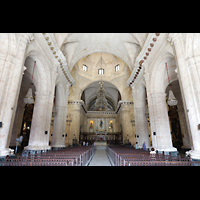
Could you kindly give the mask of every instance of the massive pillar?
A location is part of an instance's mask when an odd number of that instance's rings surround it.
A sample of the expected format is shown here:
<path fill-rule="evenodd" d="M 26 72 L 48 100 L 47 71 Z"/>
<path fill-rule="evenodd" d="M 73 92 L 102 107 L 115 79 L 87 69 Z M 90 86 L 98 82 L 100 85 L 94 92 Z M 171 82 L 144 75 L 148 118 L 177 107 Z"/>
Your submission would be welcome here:
<path fill-rule="evenodd" d="M 150 146 L 150 142 L 148 128 L 148 123 L 147 119 L 145 115 L 146 107 L 146 102 L 145 87 L 142 85 L 140 85 L 137 89 L 137 90 L 133 92 L 134 109 L 135 115 L 135 128 L 137 137 L 138 147 L 141 148 L 142 148 L 143 143 L 145 142 L 147 148 L 151 147 Z"/>
<path fill-rule="evenodd" d="M 69 111 L 71 115 L 70 132 L 68 134 L 68 144 L 71 145 L 76 144 L 74 143 L 79 144 L 80 124 L 81 126 L 81 108 L 82 110 L 81 106 L 85 103 L 81 100 L 77 100 L 75 101 L 69 101 Z"/>
<path fill-rule="evenodd" d="M 28 146 L 23 149 L 26 150 L 46 150 L 51 148 L 49 145 L 47 140 L 46 139 L 46 138 L 48 135 L 49 134 L 46 126 L 47 115 L 49 107 L 48 106 L 49 101 L 50 91 L 36 91 L 36 98 L 33 113 L 31 129 Z"/>
<path fill-rule="evenodd" d="M 150 117 L 152 139 L 153 147 L 157 149 L 156 150 L 160 151 L 164 151 L 168 152 L 177 151 L 177 149 L 173 147 L 172 142 L 171 133 L 169 124 L 169 120 L 166 102 L 166 93 L 162 92 L 164 93 L 159 92 L 161 93 L 152 93 L 148 95 L 149 115 L 150 113 L 151 119 Z"/>
<path fill-rule="evenodd" d="M 133 141 L 134 133 L 132 132 L 131 117 L 131 111 L 133 104 L 132 102 L 128 101 L 120 101 L 121 106 L 120 113 L 121 123 L 122 127 L 123 139 L 123 144 L 125 144 L 129 142 L 130 143 L 133 145 Z"/>
<path fill-rule="evenodd" d="M 151 90 L 150 85 L 151 85 L 150 81 L 149 74 L 147 71 L 144 75 L 145 80 L 146 84 L 146 88 L 148 104 L 149 115 L 151 132 L 152 146 L 153 147 L 157 150 L 161 152 L 163 151 L 168 152 L 175 152 L 178 150 L 177 149 L 173 147 L 171 135 L 167 106 L 166 101 L 166 93 L 161 91 L 157 92 Z"/>
<path fill-rule="evenodd" d="M 50 126 L 52 116 L 53 102 L 54 97 L 55 85 L 58 75 L 57 70 L 57 66 L 54 66 L 54 69 L 51 74 L 51 82 L 48 82 L 48 85 L 44 85 L 41 81 L 36 90 L 36 97 L 35 102 L 32 119 L 31 129 L 30 133 L 28 146 L 23 149 L 25 150 L 29 150 L 33 151 L 40 150 L 47 150 L 51 149 L 51 146 L 49 146 L 49 142 Z"/>
<path fill-rule="evenodd" d="M 66 127 L 67 109 L 69 92 L 69 88 L 68 86 L 66 92 L 64 92 L 64 88 L 62 88 L 59 84 L 56 88 L 56 98 L 55 107 L 56 115 L 54 118 L 53 136 L 52 141 L 52 145 L 50 145 L 54 148 L 62 148 L 66 147 L 65 143 Z"/>
<path fill-rule="evenodd" d="M 9 155 L 11 151 L 8 147 L 9 147 L 10 139 L 9 134 L 11 134 L 12 125 L 14 120 L 18 97 L 22 79 L 24 69 L 24 65 L 25 53 L 27 47 L 28 42 L 32 39 L 32 34 L 24 34 L 20 34 L 18 46 L 14 46 L 17 44 L 15 42 L 11 42 L 15 39 L 10 36 L 16 37 L 9 33 L 9 37 L 7 39 L 11 44 L 8 49 L 4 49 L 7 53 L 5 57 L 3 55 L 0 59 L 1 66 L 3 70 L 1 72 L 1 77 L 0 88 L 4 90 L 0 92 L 0 122 L 2 122 L 2 126 L 0 128 L 0 156 L 4 156 Z"/>
<path fill-rule="evenodd" d="M 196 62 L 193 62 L 195 58 L 187 58 L 188 62 L 186 64 L 185 50 L 181 34 L 175 33 L 173 34 L 169 34 L 169 39 L 174 46 L 177 59 L 177 63 L 179 78 L 179 82 L 181 90 L 183 102 L 185 106 L 184 108 L 187 114 L 187 119 L 188 119 L 191 132 L 191 135 L 193 147 L 191 151 L 188 152 L 191 156 L 192 159 L 195 159 L 200 160 L 200 130 L 199 126 L 200 122 L 200 106 L 199 108 L 200 100 L 200 94 L 198 72 L 198 68 Z"/>

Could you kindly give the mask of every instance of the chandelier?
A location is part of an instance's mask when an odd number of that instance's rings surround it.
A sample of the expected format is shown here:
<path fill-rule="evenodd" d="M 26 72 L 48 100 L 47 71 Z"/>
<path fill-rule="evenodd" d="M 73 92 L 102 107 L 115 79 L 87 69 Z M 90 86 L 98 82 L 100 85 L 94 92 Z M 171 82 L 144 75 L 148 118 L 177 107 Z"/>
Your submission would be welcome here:
<path fill-rule="evenodd" d="M 167 102 L 169 106 L 176 106 L 178 102 L 178 101 L 175 97 L 172 90 L 171 91 L 171 86 L 169 78 L 168 70 L 167 63 L 165 63 L 166 65 L 167 74 L 168 78 L 169 86 L 170 87 L 169 94 Z"/>
<path fill-rule="evenodd" d="M 108 110 L 107 106 L 108 104 L 106 97 L 105 99 L 105 89 L 103 87 L 104 82 L 102 80 L 102 72 L 101 75 L 101 81 L 99 83 L 100 86 L 98 90 L 97 91 L 97 98 L 95 104 L 95 110 L 98 111 L 106 111 Z M 102 68 L 102 53 L 101 55 L 101 70 Z"/>
<path fill-rule="evenodd" d="M 27 93 L 24 99 L 24 103 L 27 104 L 34 104 L 34 99 L 32 93 L 32 87 L 33 83 L 32 82 L 33 82 L 33 78 L 34 72 L 36 61 L 34 61 L 34 65 L 33 69 L 32 80 L 31 81 L 30 88 L 29 88 Z"/>
<path fill-rule="evenodd" d="M 105 89 L 103 87 L 104 82 L 102 81 L 100 81 L 99 84 L 100 86 L 98 90 L 97 91 L 97 98 L 95 104 L 95 105 L 96 110 L 102 111 L 106 111 L 107 109 L 107 101 L 105 97 Z"/>

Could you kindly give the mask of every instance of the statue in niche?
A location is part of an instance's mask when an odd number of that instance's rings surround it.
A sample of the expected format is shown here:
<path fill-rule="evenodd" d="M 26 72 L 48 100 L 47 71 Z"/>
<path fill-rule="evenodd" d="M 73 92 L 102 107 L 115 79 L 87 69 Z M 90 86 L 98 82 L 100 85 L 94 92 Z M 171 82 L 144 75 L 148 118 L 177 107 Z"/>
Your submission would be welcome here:
<path fill-rule="evenodd" d="M 93 128 L 93 125 L 91 121 L 90 126 L 90 128 Z"/>
<path fill-rule="evenodd" d="M 100 122 L 100 126 L 102 129 L 103 125 L 103 120 L 101 120 Z"/>

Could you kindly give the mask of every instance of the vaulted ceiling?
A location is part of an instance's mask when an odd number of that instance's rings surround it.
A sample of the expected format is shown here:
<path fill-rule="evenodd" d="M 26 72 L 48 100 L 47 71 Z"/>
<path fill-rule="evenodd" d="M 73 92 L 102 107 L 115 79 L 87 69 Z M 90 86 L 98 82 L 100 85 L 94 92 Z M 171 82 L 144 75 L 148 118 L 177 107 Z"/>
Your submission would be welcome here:
<path fill-rule="evenodd" d="M 120 94 L 116 87 L 110 83 L 104 81 L 103 87 L 105 90 L 105 97 L 113 103 L 114 108 L 116 108 L 118 102 L 121 98 Z M 85 99 L 84 100 L 86 106 L 88 109 L 89 104 L 95 99 L 96 99 L 97 93 L 97 91 L 99 87 L 99 83 L 98 81 L 89 85 L 84 91 L 84 98 L 83 96 L 81 97 Z"/>
<path fill-rule="evenodd" d="M 100 53 L 98 52 L 110 53 L 124 60 L 131 70 L 133 69 L 134 62 L 143 45 L 148 34 L 146 33 L 56 33 L 55 36 L 59 46 L 61 50 L 66 57 L 70 71 L 71 71 L 77 61 L 84 57 L 93 53 Z"/>

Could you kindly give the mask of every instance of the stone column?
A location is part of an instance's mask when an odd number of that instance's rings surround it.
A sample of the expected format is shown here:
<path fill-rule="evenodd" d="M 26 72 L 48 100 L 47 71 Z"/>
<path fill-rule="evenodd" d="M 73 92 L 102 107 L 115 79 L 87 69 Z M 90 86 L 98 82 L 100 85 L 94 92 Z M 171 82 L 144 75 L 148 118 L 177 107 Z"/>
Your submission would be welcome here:
<path fill-rule="evenodd" d="M 55 85 L 58 77 L 58 73 L 57 71 L 58 67 L 55 63 L 54 65 L 54 68 L 51 75 L 51 87 L 49 88 L 50 90 L 48 102 L 48 109 L 46 115 L 46 128 L 47 134 L 45 134 L 44 143 L 45 146 L 48 146 L 48 150 L 49 148 L 49 137 L 51 126 L 52 113 L 53 109 L 54 99 Z"/>
<path fill-rule="evenodd" d="M 199 80 L 197 76 L 197 72 L 194 66 L 195 65 L 188 66 L 187 62 L 186 64 L 185 50 L 181 34 L 177 33 L 173 33 L 175 34 L 169 34 L 169 38 L 168 38 L 174 46 L 177 59 L 177 64 L 179 77 L 179 81 L 182 95 L 182 97 L 187 115 L 187 119 L 188 119 L 191 132 L 192 143 L 193 145 L 193 149 L 186 153 L 190 154 L 192 159 L 195 159 L 200 160 L 200 131 L 198 127 L 200 123 L 200 110 L 199 106 L 200 100 L 199 87 L 199 83 L 198 85 Z M 194 73 L 196 73 L 196 74 L 193 78 Z"/>
<path fill-rule="evenodd" d="M 66 148 L 66 138 L 67 130 L 66 132 L 67 126 L 66 128 L 67 124 L 66 125 L 67 115 L 68 103 L 69 93 L 70 95 L 69 90 L 70 85 L 68 83 L 65 90 L 65 97 L 66 95 L 65 100 L 65 110 L 63 120 L 63 130 L 62 130 L 64 137 L 62 137 L 62 144 L 65 145 Z"/>
<path fill-rule="evenodd" d="M 53 135 L 52 141 L 52 145 L 51 146 L 55 148 L 62 148 L 66 147 L 65 142 L 66 126 L 67 110 L 69 91 L 69 87 L 67 87 L 66 92 L 62 94 L 63 90 L 59 89 L 59 86 L 57 86 L 56 95 L 56 101 L 55 105 L 56 115 L 54 118 Z"/>
<path fill-rule="evenodd" d="M 122 128 L 123 136 L 123 144 L 125 144 L 125 143 L 128 139 L 130 143 L 131 142 L 131 138 L 133 138 L 132 135 L 133 137 L 133 132 L 131 132 L 132 128 L 131 121 L 130 105 L 132 105 L 132 102 L 121 101 L 121 107 L 120 111 L 121 119 Z"/>
<path fill-rule="evenodd" d="M 140 137 L 137 139 L 138 143 L 138 147 L 141 148 L 142 148 L 144 141 L 145 143 L 147 148 L 151 147 L 150 146 L 150 143 L 148 129 L 148 124 L 147 119 L 145 115 L 145 113 L 146 109 L 144 108 L 136 108 L 134 109 L 135 115 L 135 125 L 136 135 L 137 135 Z"/>
<path fill-rule="evenodd" d="M 142 148 L 144 141 L 148 149 L 150 147 L 150 143 L 148 127 L 148 123 L 147 119 L 145 115 L 146 107 L 145 89 L 146 88 L 142 85 L 141 85 L 137 88 L 136 92 L 134 89 L 133 94 L 134 107 L 135 119 L 135 125 L 136 135 L 140 137 L 138 139 L 137 137 L 138 147 L 141 148 Z"/>
<path fill-rule="evenodd" d="M 0 88 L 4 90 L 2 93 L 3 95 L 0 99 L 0 121 L 4 123 L 2 127 L 0 127 L 0 156 L 5 156 L 10 154 L 11 150 L 8 148 L 10 143 L 10 139 L 9 134 L 11 134 L 12 127 L 14 119 L 19 92 L 21 84 L 24 69 L 24 65 L 25 53 L 27 47 L 28 41 L 29 43 L 32 38 L 33 34 L 32 33 L 28 34 L 22 33 L 24 34 L 20 34 L 18 45 L 19 46 L 14 46 L 10 47 L 11 52 L 13 53 L 9 52 L 5 59 L 3 63 L 3 70 L 2 74 L 3 80 L 0 84 Z"/>
<path fill-rule="evenodd" d="M 153 133 L 152 137 L 153 147 L 154 147 L 159 151 L 164 151 L 168 152 L 177 151 L 177 149 L 173 147 L 172 142 L 171 133 L 169 124 L 169 120 L 166 102 L 166 93 L 150 93 L 151 99 L 149 97 L 148 99 L 149 110 L 149 114 L 152 116 L 154 116 L 154 120 L 150 122 L 154 124 L 151 128 L 153 127 L 152 133 L 155 132 L 156 134 L 155 136 Z M 151 102 L 149 102 L 149 101 L 153 101 Z"/>
<path fill-rule="evenodd" d="M 46 91 L 36 91 L 36 98 L 34 107 L 32 120 L 31 129 L 28 146 L 23 149 L 26 150 L 46 150 L 52 148 L 47 143 L 45 137 L 48 133 L 48 130 L 46 130 L 47 111 L 49 109 L 48 106 L 48 101 L 50 94 L 50 92 Z"/>
<path fill-rule="evenodd" d="M 81 106 L 83 103 L 83 101 L 81 100 L 78 100 L 74 101 L 70 101 L 68 106 L 70 106 L 71 118 L 72 121 L 70 125 L 70 133 L 67 135 L 69 135 L 68 140 L 69 145 L 72 145 L 73 143 L 73 139 L 77 139 L 77 144 L 79 144 L 80 125 L 80 122 L 81 108 L 82 110 Z"/>
<path fill-rule="evenodd" d="M 56 116 L 54 118 L 53 135 L 51 147 L 57 148 L 61 148 L 66 147 L 62 140 L 64 134 L 63 130 L 64 122 L 65 106 L 62 106 L 56 105 L 55 110 L 56 108 Z"/>

